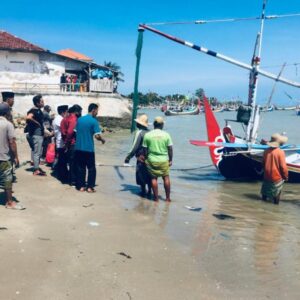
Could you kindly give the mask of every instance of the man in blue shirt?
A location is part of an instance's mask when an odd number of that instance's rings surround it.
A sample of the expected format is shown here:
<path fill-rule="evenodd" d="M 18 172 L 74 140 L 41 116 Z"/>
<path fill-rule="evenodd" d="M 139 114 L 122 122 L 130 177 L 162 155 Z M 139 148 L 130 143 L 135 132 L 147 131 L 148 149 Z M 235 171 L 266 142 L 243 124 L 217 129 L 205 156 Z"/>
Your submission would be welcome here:
<path fill-rule="evenodd" d="M 91 103 L 88 108 L 88 114 L 78 119 L 76 127 L 75 159 L 77 166 L 77 179 L 76 186 L 79 191 L 86 191 L 90 193 L 95 192 L 96 171 L 95 160 L 94 141 L 94 137 L 103 143 L 104 145 L 105 141 L 101 135 L 101 130 L 98 122 L 96 118 L 98 113 L 98 104 Z M 86 175 L 86 168 L 88 170 L 87 187 L 85 183 Z"/>

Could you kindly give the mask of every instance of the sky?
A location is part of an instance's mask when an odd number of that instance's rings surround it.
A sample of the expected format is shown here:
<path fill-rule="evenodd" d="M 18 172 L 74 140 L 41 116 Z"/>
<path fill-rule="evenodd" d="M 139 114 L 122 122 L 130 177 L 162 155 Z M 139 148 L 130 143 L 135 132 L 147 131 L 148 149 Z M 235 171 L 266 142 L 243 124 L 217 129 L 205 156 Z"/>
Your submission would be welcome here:
<path fill-rule="evenodd" d="M 255 17 L 261 14 L 262 0 L 222 0 L 206 1 L 200 0 L 184 1 L 172 0 L 162 1 L 154 0 L 145 2 L 136 0 L 126 1 L 117 0 L 111 1 L 77 1 L 46 1 L 28 0 L 2 1 L 0 13 L 0 29 L 54 52 L 66 48 L 71 48 L 92 58 L 99 64 L 109 61 L 117 63 L 124 74 L 125 82 L 120 84 L 119 91 L 123 94 L 130 94 L 133 90 L 136 59 L 135 54 L 138 24 L 154 22 L 208 20 L 228 18 Z M 211 57 L 163 38 L 145 30 L 140 70 L 139 90 L 144 93 L 151 91 L 163 95 L 179 93 L 189 95 L 199 88 L 203 88 L 208 96 L 214 96 L 221 100 L 240 99 L 246 102 L 248 90 L 248 71 Z M 213 23 L 202 25 L 170 25 L 156 26 L 157 29 L 183 39 L 234 58 L 246 63 L 251 61 L 256 35 L 260 27 L 259 20 L 251 21 L 220 23 Z M 293 65 L 300 62 L 300 39 L 299 34 L 300 16 L 266 21 L 262 49 L 261 68 L 277 75 L 284 61 L 288 64 L 283 73 L 284 77 L 300 82 L 300 65 Z M 300 0 L 268 0 L 266 15 L 300 13 Z M 278 83 L 272 101 L 275 104 L 295 105 L 300 97 L 299 89 Z M 273 86 L 273 81 L 260 77 L 258 85 L 258 103 L 266 103 Z M 285 92 L 295 99 L 290 101 Z"/>

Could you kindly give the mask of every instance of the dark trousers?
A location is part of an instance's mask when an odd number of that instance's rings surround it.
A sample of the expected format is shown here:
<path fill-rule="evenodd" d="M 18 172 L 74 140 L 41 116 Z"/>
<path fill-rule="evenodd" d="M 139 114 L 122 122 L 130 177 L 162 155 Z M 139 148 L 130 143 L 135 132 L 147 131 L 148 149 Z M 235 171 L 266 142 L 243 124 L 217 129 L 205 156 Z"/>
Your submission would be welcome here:
<path fill-rule="evenodd" d="M 48 150 L 48 146 L 51 142 L 51 137 L 44 137 L 42 148 L 43 148 L 42 151 L 42 153 L 41 158 L 44 159 L 46 158 L 47 150 Z"/>
<path fill-rule="evenodd" d="M 77 163 L 75 157 L 75 145 L 73 145 L 67 150 L 66 155 L 67 163 L 69 170 L 69 174 L 68 179 L 70 184 L 72 184 L 76 182 L 76 173 Z"/>
<path fill-rule="evenodd" d="M 78 189 L 82 188 L 86 186 L 85 182 L 86 180 L 86 169 L 88 170 L 87 183 L 87 188 L 95 188 L 96 174 L 95 157 L 95 153 L 93 152 L 89 152 L 76 150 L 75 153 L 75 157 L 77 165 L 77 177 L 76 186 Z"/>
<path fill-rule="evenodd" d="M 64 183 L 68 182 L 69 180 L 68 176 L 67 161 L 67 156 L 64 148 L 58 148 L 56 149 L 57 153 L 57 156 L 55 164 L 53 167 L 56 175 L 58 179 Z"/>

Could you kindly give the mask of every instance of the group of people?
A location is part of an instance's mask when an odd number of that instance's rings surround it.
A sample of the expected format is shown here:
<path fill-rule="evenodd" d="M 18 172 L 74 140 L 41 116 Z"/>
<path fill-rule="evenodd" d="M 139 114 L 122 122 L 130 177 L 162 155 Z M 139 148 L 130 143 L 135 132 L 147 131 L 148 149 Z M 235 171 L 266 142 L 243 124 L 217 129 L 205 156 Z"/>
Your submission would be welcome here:
<path fill-rule="evenodd" d="M 43 144 L 45 148 L 45 139 L 49 137 L 55 142 L 56 148 L 56 158 L 52 167 L 55 176 L 64 183 L 67 183 L 76 187 L 78 191 L 91 193 L 95 192 L 96 174 L 95 154 L 94 145 L 94 138 L 100 141 L 104 144 L 105 142 L 97 118 L 99 108 L 98 104 L 92 103 L 88 106 L 88 112 L 85 116 L 81 116 L 82 108 L 76 104 L 68 108 L 67 104 L 58 106 L 57 111 L 58 115 L 52 120 L 49 114 L 51 110 L 49 106 L 45 111 L 44 101 L 42 95 L 37 95 L 33 97 L 33 107 L 28 111 L 26 119 L 26 126 L 24 130 L 29 145 L 31 149 L 33 170 L 33 176 L 46 176 L 46 172 L 40 166 L 43 153 Z M 3 92 L 2 97 L 3 101 L 0 105 L 0 188 L 4 189 L 5 193 L 5 204 L 6 208 L 22 210 L 24 208 L 21 204 L 13 199 L 12 195 L 13 173 L 13 166 L 18 167 L 19 163 L 14 125 L 12 115 L 12 109 L 14 102 L 14 94 L 11 92 Z"/>
<path fill-rule="evenodd" d="M 33 99 L 33 107 L 27 112 L 25 132 L 32 154 L 33 176 L 46 176 L 46 172 L 40 167 L 42 157 L 46 155 L 48 146 L 54 139 L 56 152 L 55 160 L 52 166 L 54 174 L 60 181 L 76 187 L 78 191 L 91 193 L 95 192 L 96 172 L 94 138 L 105 144 L 97 118 L 99 106 L 92 102 L 88 107 L 88 113 L 82 117 L 82 108 L 76 104 L 70 107 L 63 105 L 57 106 L 57 116 L 53 119 L 50 115 L 51 110 L 50 106 L 44 106 L 43 95 L 35 95 Z M 135 119 L 137 128 L 132 147 L 125 159 L 125 163 L 129 163 L 130 159 L 135 156 L 137 160 L 136 167 L 136 182 L 141 188 L 142 197 L 146 195 L 150 196 L 153 191 L 154 201 L 159 201 L 157 178 L 162 177 L 167 201 L 171 201 L 170 195 L 171 187 L 169 173 L 173 158 L 173 143 L 170 135 L 164 129 L 164 121 L 162 117 L 156 117 L 153 123 L 154 129 L 149 131 L 148 116 L 144 114 Z M 12 111 L 14 103 L 14 92 L 2 92 L 2 101 L 0 105 L 0 188 L 4 189 L 6 197 L 6 208 L 17 209 L 25 209 L 20 203 L 15 201 L 12 196 L 12 185 L 14 176 L 13 166 L 18 167 L 19 162 Z M 288 180 L 288 171 L 284 151 L 279 147 L 287 142 L 287 137 L 277 134 L 273 134 L 270 142 L 264 142 L 270 146 L 264 153 L 263 159 L 264 173 L 264 179 L 261 190 L 262 199 L 271 198 L 275 204 L 279 203 L 283 183 Z"/>
<path fill-rule="evenodd" d="M 163 179 L 166 196 L 166 201 L 170 202 L 170 185 L 169 170 L 172 165 L 173 155 L 173 145 L 171 137 L 167 132 L 163 130 L 164 125 L 164 121 L 162 117 L 156 117 L 153 123 L 154 129 L 149 131 L 148 117 L 144 114 L 135 119 L 137 130 L 134 139 L 132 147 L 125 159 L 125 163 L 129 163 L 130 159 L 135 156 L 137 160 L 136 169 L 136 183 L 141 186 L 141 195 L 145 197 L 146 191 L 146 187 L 148 187 L 147 194 L 151 196 L 151 190 L 153 191 L 154 201 L 159 201 L 158 192 L 158 185 L 157 181 L 158 177 L 162 177 Z"/>
<path fill-rule="evenodd" d="M 155 118 L 153 125 L 155 130 L 148 131 L 148 117 L 144 114 L 135 120 L 137 128 L 132 147 L 125 159 L 125 163 L 129 163 L 130 159 L 135 156 L 137 161 L 136 166 L 136 182 L 141 188 L 141 196 L 146 195 L 146 187 L 148 186 L 147 193 L 150 197 L 152 189 L 154 196 L 154 201 L 158 201 L 158 191 L 157 178 L 162 176 L 166 195 L 166 201 L 171 201 L 170 196 L 170 186 L 169 169 L 172 164 L 173 154 L 172 140 L 169 134 L 163 130 L 164 120 L 160 117 Z M 279 204 L 282 188 L 285 181 L 288 181 L 288 171 L 284 151 L 279 148 L 286 143 L 288 139 L 286 136 L 276 133 L 271 136 L 271 140 L 262 142 L 270 147 L 264 151 L 263 158 L 264 178 L 261 189 L 262 200 L 266 201 L 268 199 L 272 200 L 274 204 Z"/>
<path fill-rule="evenodd" d="M 60 78 L 60 90 L 64 92 L 76 92 L 83 91 L 83 92 L 87 91 L 87 81 L 82 79 L 82 77 L 80 76 L 74 75 L 62 74 Z"/>

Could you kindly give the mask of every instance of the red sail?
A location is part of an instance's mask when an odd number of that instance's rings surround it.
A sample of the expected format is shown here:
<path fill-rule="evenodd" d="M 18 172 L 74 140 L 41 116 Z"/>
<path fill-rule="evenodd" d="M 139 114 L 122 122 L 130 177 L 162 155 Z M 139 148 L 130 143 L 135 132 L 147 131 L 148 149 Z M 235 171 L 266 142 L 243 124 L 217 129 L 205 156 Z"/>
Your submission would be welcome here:
<path fill-rule="evenodd" d="M 204 102 L 205 114 L 207 131 L 208 141 L 211 142 L 223 142 L 225 141 L 222 133 L 212 110 L 206 97 L 204 95 Z M 217 167 L 222 158 L 222 152 L 223 146 L 209 146 L 210 154 L 213 164 Z"/>

